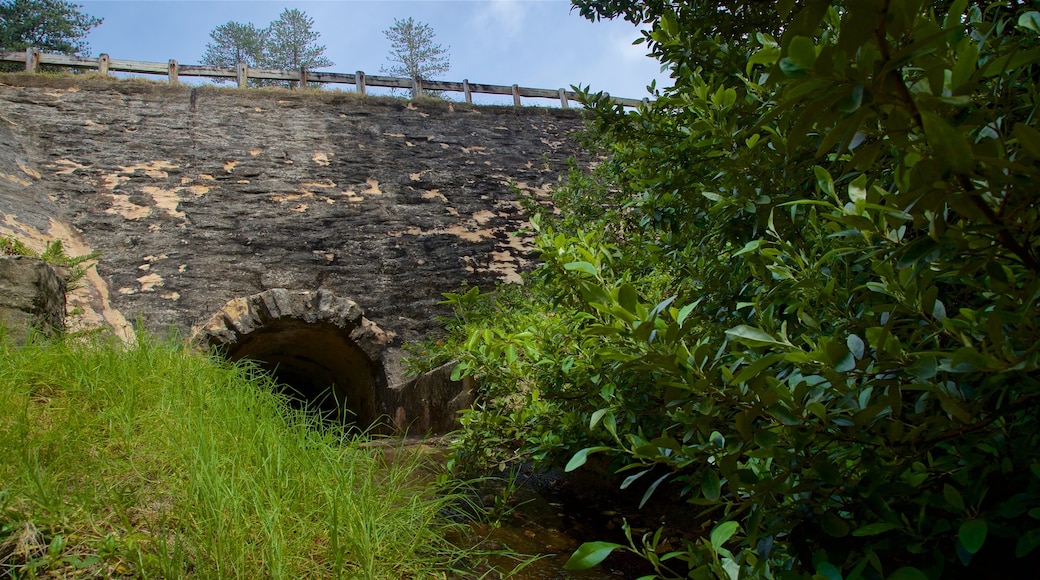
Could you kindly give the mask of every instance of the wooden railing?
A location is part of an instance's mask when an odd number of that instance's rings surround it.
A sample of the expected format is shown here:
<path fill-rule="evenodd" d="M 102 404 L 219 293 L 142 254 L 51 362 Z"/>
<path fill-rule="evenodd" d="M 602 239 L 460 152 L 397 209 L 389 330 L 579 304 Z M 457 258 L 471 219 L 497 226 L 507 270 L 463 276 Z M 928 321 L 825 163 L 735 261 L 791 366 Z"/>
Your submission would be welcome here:
<path fill-rule="evenodd" d="M 514 106 L 521 106 L 521 97 L 530 97 L 559 99 L 561 108 L 569 108 L 569 101 L 578 97 L 576 92 L 563 89 L 554 90 L 500 85 L 478 84 L 464 80 L 460 82 L 437 81 L 386 76 L 366 75 L 362 70 L 352 74 L 320 72 L 303 69 L 298 71 L 252 68 L 240 63 L 236 69 L 196 65 L 182 65 L 173 60 L 163 63 L 112 59 L 106 53 L 94 58 L 45 53 L 32 48 L 22 52 L 0 52 L 0 61 L 25 62 L 25 71 L 36 72 L 43 65 L 89 69 L 97 69 L 102 76 L 114 71 L 168 76 L 170 84 L 178 84 L 180 76 L 188 76 L 235 79 L 239 87 L 246 87 L 248 79 L 258 79 L 297 82 L 306 87 L 306 82 L 352 84 L 361 95 L 366 94 L 367 87 L 398 88 L 410 90 L 412 95 L 420 95 L 424 90 L 462 92 L 466 102 L 472 104 L 472 94 L 512 95 Z M 609 97 L 616 103 L 629 107 L 637 107 L 648 100 Z"/>

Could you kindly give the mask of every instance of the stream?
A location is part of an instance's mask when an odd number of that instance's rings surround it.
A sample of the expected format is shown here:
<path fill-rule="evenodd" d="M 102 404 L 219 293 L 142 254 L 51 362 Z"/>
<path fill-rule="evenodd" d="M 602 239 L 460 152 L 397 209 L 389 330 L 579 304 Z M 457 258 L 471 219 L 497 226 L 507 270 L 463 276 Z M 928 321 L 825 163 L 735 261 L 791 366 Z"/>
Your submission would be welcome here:
<path fill-rule="evenodd" d="M 623 529 L 625 520 L 632 524 L 634 538 L 667 524 L 668 505 L 660 506 L 655 510 L 637 510 L 635 504 L 643 491 L 625 493 L 596 481 L 554 471 L 535 472 L 523 468 L 511 477 L 489 477 L 472 490 L 473 501 L 492 515 L 490 523 L 471 523 L 463 543 L 479 551 L 503 553 L 489 556 L 487 565 L 479 567 L 473 576 L 459 577 L 451 580 L 507 577 L 528 580 L 637 578 L 652 573 L 653 569 L 641 558 L 627 551 L 617 550 L 599 565 L 585 571 L 567 571 L 563 567 L 571 555 L 582 543 L 589 541 L 607 541 L 627 545 Z M 382 449 L 385 460 L 392 461 L 396 453 L 420 451 L 433 465 L 442 464 L 448 453 L 445 442 L 429 439 L 409 441 L 391 446 L 388 441 L 374 444 Z M 516 557 L 505 556 L 512 552 Z"/>

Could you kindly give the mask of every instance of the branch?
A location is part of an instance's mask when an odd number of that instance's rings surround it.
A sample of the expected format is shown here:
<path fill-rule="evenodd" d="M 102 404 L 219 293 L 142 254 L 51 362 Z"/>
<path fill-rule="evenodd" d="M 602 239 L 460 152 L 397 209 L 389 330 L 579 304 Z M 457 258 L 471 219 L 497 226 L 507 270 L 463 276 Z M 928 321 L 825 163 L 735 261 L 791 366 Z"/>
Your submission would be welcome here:
<path fill-rule="evenodd" d="M 1019 397 L 1013 401 L 1007 406 L 983 420 L 979 422 L 954 430 L 946 432 L 938 437 L 923 443 L 926 448 L 929 448 L 935 444 L 961 437 L 961 436 L 981 430 L 987 427 L 997 420 L 1006 416 L 1027 408 L 1031 406 L 1034 399 L 1040 398 L 1040 393 L 1031 393 Z"/>

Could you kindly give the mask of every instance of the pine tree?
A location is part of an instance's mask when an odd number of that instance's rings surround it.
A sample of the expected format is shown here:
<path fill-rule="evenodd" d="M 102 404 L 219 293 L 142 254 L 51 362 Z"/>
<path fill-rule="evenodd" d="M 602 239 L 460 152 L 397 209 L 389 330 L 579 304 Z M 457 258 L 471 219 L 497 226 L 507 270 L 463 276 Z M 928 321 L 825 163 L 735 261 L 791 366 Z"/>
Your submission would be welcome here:
<path fill-rule="evenodd" d="M 447 72 L 450 68 L 448 50 L 434 42 L 435 34 L 431 27 L 410 17 L 403 20 L 396 19 L 392 27 L 384 31 L 384 35 L 391 41 L 392 45 L 388 59 L 394 65 L 380 68 L 382 72 L 414 79 L 429 79 Z"/>
<path fill-rule="evenodd" d="M 210 34 L 213 42 L 207 43 L 206 50 L 202 60 L 203 64 L 215 67 L 230 68 L 236 68 L 240 62 L 250 67 L 258 67 L 263 63 L 268 34 L 268 29 L 258 29 L 251 23 L 243 24 L 230 21 L 215 28 Z M 227 78 L 214 78 L 222 83 Z"/>
<path fill-rule="evenodd" d="M 268 30 L 268 46 L 264 63 L 268 67 L 286 70 L 314 69 L 332 66 L 335 64 L 324 56 L 325 46 L 315 43 L 320 37 L 319 33 L 312 31 L 313 19 L 298 9 L 285 9 L 276 21 L 272 22 Z"/>
<path fill-rule="evenodd" d="M 104 20 L 80 12 L 81 6 L 62 0 L 0 0 L 0 50 L 19 51 L 32 47 L 39 48 L 42 52 L 72 55 L 89 55 L 89 45 L 84 39 L 91 29 L 101 24 Z M 9 70 L 18 70 L 19 64 L 3 63 L 0 67 L 0 71 Z"/>

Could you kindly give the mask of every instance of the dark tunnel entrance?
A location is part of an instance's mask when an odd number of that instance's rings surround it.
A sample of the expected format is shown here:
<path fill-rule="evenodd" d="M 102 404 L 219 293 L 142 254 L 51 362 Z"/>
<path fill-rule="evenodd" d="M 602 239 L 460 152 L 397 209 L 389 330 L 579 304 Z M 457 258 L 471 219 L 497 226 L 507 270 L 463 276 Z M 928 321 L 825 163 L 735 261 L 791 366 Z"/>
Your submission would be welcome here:
<path fill-rule="evenodd" d="M 376 387 L 372 365 L 353 342 L 339 334 L 337 328 L 327 323 L 310 324 L 291 319 L 281 320 L 249 335 L 226 354 L 230 360 L 251 359 L 272 375 L 283 388 L 283 392 L 293 407 L 319 413 L 324 420 L 338 423 L 359 425 L 364 428 L 372 424 L 377 418 L 374 396 Z"/>
<path fill-rule="evenodd" d="M 351 425 L 364 430 L 374 426 L 380 414 L 378 394 L 386 389 L 386 377 L 382 362 L 383 349 L 392 337 L 365 319 L 356 303 L 323 290 L 314 292 L 274 289 L 230 301 L 193 335 L 194 342 L 216 348 L 223 356 L 234 361 L 248 359 L 272 374 L 291 406 L 319 414 L 325 424 Z"/>

